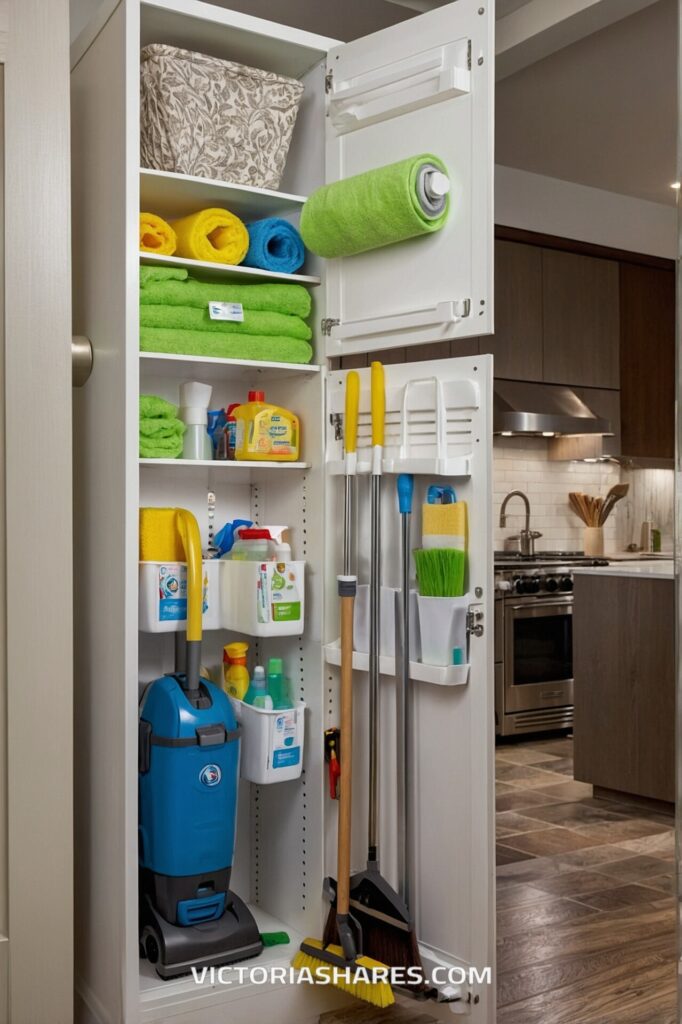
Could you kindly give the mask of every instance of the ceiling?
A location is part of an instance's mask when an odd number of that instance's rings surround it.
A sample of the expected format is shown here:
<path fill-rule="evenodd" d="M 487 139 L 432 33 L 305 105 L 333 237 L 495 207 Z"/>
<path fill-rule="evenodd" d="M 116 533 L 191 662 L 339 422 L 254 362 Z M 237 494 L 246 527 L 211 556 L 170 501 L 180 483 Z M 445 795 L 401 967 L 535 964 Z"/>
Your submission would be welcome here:
<path fill-rule="evenodd" d="M 615 23 L 498 82 L 496 92 L 496 163 L 649 200 L 674 204 L 676 196 L 669 186 L 676 178 L 677 114 L 677 0 L 661 0 L 640 12 Z"/>

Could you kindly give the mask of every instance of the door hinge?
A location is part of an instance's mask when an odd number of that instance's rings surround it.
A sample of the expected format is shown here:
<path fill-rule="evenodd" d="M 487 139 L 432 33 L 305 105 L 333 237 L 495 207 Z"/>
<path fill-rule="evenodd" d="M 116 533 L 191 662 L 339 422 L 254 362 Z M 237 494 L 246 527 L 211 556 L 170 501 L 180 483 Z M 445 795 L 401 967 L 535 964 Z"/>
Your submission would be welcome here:
<path fill-rule="evenodd" d="M 468 39 L 467 58 L 467 69 L 471 71 L 472 65 L 472 41 Z"/>
<path fill-rule="evenodd" d="M 468 636 L 480 637 L 484 635 L 484 626 L 482 621 L 484 617 L 483 611 L 470 608 L 467 612 L 466 623 L 466 631 Z"/>
<path fill-rule="evenodd" d="M 327 70 L 325 77 L 325 93 L 328 94 L 332 92 L 333 86 L 333 70 Z"/>
<path fill-rule="evenodd" d="M 323 336 L 330 336 L 333 327 L 340 325 L 340 319 L 336 318 L 321 318 L 321 329 Z"/>

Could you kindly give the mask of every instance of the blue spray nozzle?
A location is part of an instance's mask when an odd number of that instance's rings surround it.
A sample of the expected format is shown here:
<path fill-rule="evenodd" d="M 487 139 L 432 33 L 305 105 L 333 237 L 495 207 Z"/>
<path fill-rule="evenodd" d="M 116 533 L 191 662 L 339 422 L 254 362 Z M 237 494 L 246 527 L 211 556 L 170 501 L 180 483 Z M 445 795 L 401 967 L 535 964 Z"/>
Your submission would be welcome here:
<path fill-rule="evenodd" d="M 449 485 L 439 485 L 433 484 L 429 486 L 427 493 L 427 504 L 445 504 L 456 503 L 457 500 L 455 490 Z"/>
<path fill-rule="evenodd" d="M 414 478 L 412 474 L 400 474 L 397 479 L 397 488 L 399 504 L 399 510 L 401 514 L 406 513 L 411 513 L 412 509 L 412 502 L 414 486 Z"/>

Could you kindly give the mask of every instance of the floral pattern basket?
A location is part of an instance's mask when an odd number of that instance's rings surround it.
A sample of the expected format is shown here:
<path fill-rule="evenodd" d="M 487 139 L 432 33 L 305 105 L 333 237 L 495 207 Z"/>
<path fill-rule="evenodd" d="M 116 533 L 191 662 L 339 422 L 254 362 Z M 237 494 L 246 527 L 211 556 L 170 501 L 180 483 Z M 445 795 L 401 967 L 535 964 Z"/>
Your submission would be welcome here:
<path fill-rule="evenodd" d="M 277 189 L 283 172 L 303 89 L 299 81 L 266 71 L 161 44 L 150 44 L 141 51 L 141 163 L 143 167 L 187 174 L 258 187 Z"/>

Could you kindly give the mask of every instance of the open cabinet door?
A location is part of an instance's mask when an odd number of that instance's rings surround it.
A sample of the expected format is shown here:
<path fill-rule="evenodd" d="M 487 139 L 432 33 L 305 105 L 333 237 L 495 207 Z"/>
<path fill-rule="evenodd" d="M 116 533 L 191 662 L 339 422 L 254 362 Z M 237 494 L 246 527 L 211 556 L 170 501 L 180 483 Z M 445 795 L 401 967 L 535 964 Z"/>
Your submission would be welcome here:
<path fill-rule="evenodd" d="M 451 1013 L 468 1015 L 477 1024 L 492 1024 L 495 1018 L 494 959 L 495 923 L 493 617 L 492 562 L 492 356 L 393 364 L 385 367 L 386 426 L 381 495 L 382 623 L 390 623 L 391 590 L 401 587 L 400 561 L 401 537 L 396 482 L 398 473 L 414 474 L 410 549 L 421 547 L 422 511 L 430 485 L 452 488 L 468 510 L 468 554 L 463 599 L 411 597 L 413 614 L 407 713 L 411 753 L 406 770 L 413 811 L 408 826 L 412 862 L 409 909 L 415 920 L 423 967 L 438 995 L 426 1011 L 447 1020 Z M 396 664 L 390 626 L 382 625 L 380 666 L 379 791 L 381 871 L 397 891 L 400 884 L 396 788 Z M 325 615 L 325 657 L 328 666 L 339 666 L 338 614 L 332 586 L 341 561 L 342 536 L 338 524 L 343 492 L 344 395 L 348 371 L 338 370 L 327 376 L 327 596 Z M 353 870 L 361 870 L 365 856 L 369 765 L 367 628 L 362 609 L 368 603 L 359 590 L 355 622 L 353 750 Z M 369 476 L 371 457 L 370 368 L 361 369 L 357 451 L 357 574 L 361 589 L 370 579 Z M 334 845 L 329 842 L 328 872 L 334 872 Z M 332 689 L 335 669 L 329 668 Z"/>
<path fill-rule="evenodd" d="M 450 180 L 450 209 L 447 221 L 439 232 L 327 263 L 327 312 L 324 324 L 328 357 L 485 334 L 492 332 L 493 157 L 494 7 L 475 0 L 461 0 L 329 51 L 327 73 L 326 181 L 333 182 L 419 154 L 433 154 L 445 162 Z"/>
<path fill-rule="evenodd" d="M 5 42 L 1 19 L 9 13 L 4 72 L 4 195 L 4 248 L 2 261 L 4 297 L 4 439 L 0 475 L 4 489 L 0 573 L 0 641 L 4 663 L 0 668 L 0 948 L 0 1008 L 0 1021 L 73 1023 L 73 776 L 72 568 L 71 305 L 69 159 L 69 0 L 11 0 L 0 5 L 0 46 Z M 4 720 L 6 680 L 7 834 L 5 838 Z"/>

